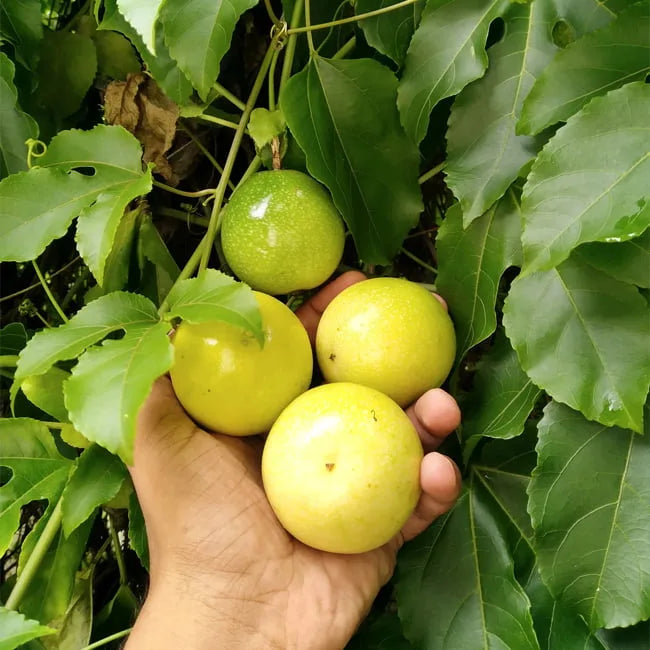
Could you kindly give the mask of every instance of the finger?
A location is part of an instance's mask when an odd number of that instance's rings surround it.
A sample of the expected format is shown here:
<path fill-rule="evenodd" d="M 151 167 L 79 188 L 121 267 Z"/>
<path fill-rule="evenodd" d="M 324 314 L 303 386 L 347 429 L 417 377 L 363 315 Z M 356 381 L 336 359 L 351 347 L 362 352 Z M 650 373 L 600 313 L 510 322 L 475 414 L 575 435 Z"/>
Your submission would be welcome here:
<path fill-rule="evenodd" d="M 296 310 L 296 315 L 299 317 L 308 333 L 312 346 L 315 341 L 317 327 L 321 317 L 325 309 L 334 298 L 345 289 L 353 284 L 365 280 L 366 276 L 362 273 L 357 271 L 348 271 L 337 278 L 322 289 L 313 296 L 304 304 Z"/>
<path fill-rule="evenodd" d="M 436 452 L 426 454 L 422 461 L 420 475 L 422 493 L 414 512 L 403 527 L 401 533 L 404 541 L 408 541 L 422 532 L 438 517 L 450 510 L 459 495 L 462 483 L 462 479 L 459 469 L 451 459 Z"/>
<path fill-rule="evenodd" d="M 414 425 L 426 450 L 435 450 L 451 432 L 459 426 L 461 419 L 461 412 L 455 399 L 445 391 L 439 388 L 435 388 L 428 391 L 406 410 L 407 414 Z"/>

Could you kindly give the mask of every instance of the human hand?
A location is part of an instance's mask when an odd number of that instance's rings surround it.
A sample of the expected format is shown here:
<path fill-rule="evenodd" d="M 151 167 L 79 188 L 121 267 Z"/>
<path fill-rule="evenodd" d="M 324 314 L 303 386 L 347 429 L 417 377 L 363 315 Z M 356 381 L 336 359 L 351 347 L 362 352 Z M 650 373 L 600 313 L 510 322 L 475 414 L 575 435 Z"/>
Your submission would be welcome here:
<path fill-rule="evenodd" d="M 413 515 L 394 539 L 379 549 L 356 555 L 330 554 L 307 547 L 291 537 L 277 521 L 263 491 L 260 468 L 263 441 L 257 437 L 239 438 L 208 434 L 197 427 L 180 406 L 166 377 L 157 381 L 139 416 L 132 476 L 146 521 L 149 544 L 151 577 L 148 597 L 127 645 L 127 650 L 192 648 L 311 649 L 333 650 L 344 647 L 365 615 L 381 586 L 391 577 L 398 549 L 451 507 L 460 492 L 460 473 L 452 461 L 433 451 L 460 422 L 460 412 L 453 398 L 439 388 L 428 391 L 406 411 L 418 431 L 426 453 L 421 466 L 422 495 Z M 329 302 L 346 287 L 365 278 L 361 273 L 347 272 L 317 294 L 297 312 L 313 341 L 320 316 Z"/>

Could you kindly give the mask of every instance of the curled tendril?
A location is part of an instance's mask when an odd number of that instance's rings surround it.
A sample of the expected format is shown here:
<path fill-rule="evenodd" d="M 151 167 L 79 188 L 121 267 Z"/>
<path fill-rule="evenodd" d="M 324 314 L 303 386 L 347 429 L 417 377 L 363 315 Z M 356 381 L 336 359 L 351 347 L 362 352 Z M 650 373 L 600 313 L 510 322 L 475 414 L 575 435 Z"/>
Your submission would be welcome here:
<path fill-rule="evenodd" d="M 272 25 L 270 33 L 271 39 L 277 39 L 277 49 L 280 50 L 284 47 L 286 40 L 288 36 L 288 26 L 287 21 L 283 20 L 276 24 Z"/>
<path fill-rule="evenodd" d="M 25 143 L 28 149 L 27 154 L 27 163 L 29 170 L 35 166 L 32 163 L 33 159 L 42 157 L 47 151 L 47 145 L 43 142 L 37 139 L 29 138 Z"/>

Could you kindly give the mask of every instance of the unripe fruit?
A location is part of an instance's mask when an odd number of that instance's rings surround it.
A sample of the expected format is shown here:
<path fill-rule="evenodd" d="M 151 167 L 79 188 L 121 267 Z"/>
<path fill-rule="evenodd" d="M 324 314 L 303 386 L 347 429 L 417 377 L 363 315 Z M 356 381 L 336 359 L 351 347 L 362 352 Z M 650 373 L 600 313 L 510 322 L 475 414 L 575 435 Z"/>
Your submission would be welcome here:
<path fill-rule="evenodd" d="M 254 174 L 235 192 L 224 210 L 222 223 L 221 238 L 224 255 L 234 273 L 253 288 L 274 295 L 313 288 L 325 282 L 335 270 L 342 256 L 344 243 L 344 227 L 340 216 L 327 192 L 315 180 L 303 173 L 291 170 L 275 170 Z"/>
<path fill-rule="evenodd" d="M 313 360 L 310 343 L 306 332 L 300 321 L 286 305 L 265 294 L 254 292 L 261 312 L 265 342 L 263 348 L 249 331 L 225 322 L 182 323 L 174 334 L 175 358 L 170 374 L 177 397 L 189 415 L 201 425 L 215 432 L 238 436 L 251 435 L 267 432 L 284 407 L 308 388 L 311 381 Z"/>
<path fill-rule="evenodd" d="M 262 463 L 263 482 L 267 497 L 276 515 L 286 530 L 302 542 L 317 549 L 338 553 L 361 553 L 384 545 L 399 531 L 415 508 L 420 492 L 420 467 L 423 454 L 418 436 L 408 417 L 398 405 L 383 394 L 367 387 L 346 383 L 321 385 L 301 395 L 284 410 L 271 429 L 264 448 Z"/>
<path fill-rule="evenodd" d="M 316 336 L 316 347 L 318 362 L 325 379 L 330 382 L 348 381 L 372 387 L 386 394 L 402 406 L 408 405 L 428 389 L 441 386 L 450 371 L 455 357 L 456 342 L 453 325 L 444 307 L 429 291 L 417 284 L 403 279 L 391 278 L 376 278 L 357 283 L 344 290 L 328 305 L 321 319 Z"/>

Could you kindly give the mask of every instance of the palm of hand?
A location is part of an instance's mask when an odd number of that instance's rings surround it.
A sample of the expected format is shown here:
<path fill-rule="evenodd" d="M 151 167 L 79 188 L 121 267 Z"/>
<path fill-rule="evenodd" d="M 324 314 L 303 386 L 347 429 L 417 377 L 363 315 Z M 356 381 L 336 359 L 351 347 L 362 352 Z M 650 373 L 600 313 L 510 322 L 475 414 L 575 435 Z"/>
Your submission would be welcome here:
<path fill-rule="evenodd" d="M 188 419 L 176 401 L 169 380 L 163 379 L 157 383 L 144 416 L 153 418 L 162 413 L 166 414 L 157 422 L 146 423 L 138 440 L 138 448 L 149 448 L 148 434 L 158 437 L 157 453 L 164 455 L 165 476 L 143 476 L 134 472 L 134 479 L 147 521 L 153 574 L 157 567 L 203 584 L 207 599 L 218 584 L 231 596 L 248 599 L 273 610 L 277 620 L 285 621 L 285 639 L 273 639 L 282 647 L 304 647 L 307 639 L 311 647 L 320 647 L 313 631 L 322 628 L 322 620 L 331 621 L 322 648 L 344 647 L 379 589 L 391 576 L 398 539 L 375 551 L 358 555 L 337 555 L 310 549 L 287 534 L 276 519 L 263 491 L 260 469 L 262 442 L 258 439 L 242 439 L 210 435 L 199 429 Z M 155 502 L 149 503 L 147 498 L 156 484 Z M 155 407 L 157 401 L 164 405 L 164 410 Z M 165 511 L 161 511 L 160 502 L 165 502 Z"/>

